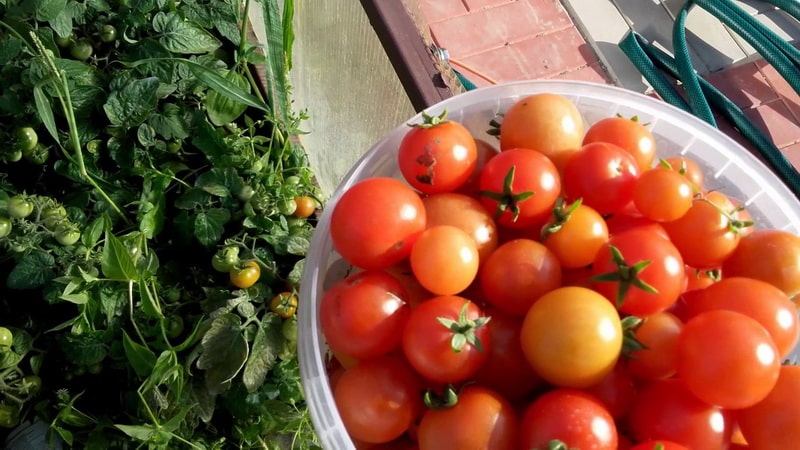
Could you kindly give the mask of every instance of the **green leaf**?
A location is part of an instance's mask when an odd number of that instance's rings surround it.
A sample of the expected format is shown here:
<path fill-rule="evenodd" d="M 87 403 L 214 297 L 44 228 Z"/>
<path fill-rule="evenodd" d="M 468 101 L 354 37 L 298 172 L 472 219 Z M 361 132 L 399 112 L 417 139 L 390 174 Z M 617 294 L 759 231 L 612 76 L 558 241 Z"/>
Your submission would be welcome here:
<path fill-rule="evenodd" d="M 132 340 L 128 334 L 122 329 L 123 337 L 123 348 L 127 359 L 134 371 L 141 377 L 147 377 L 152 372 L 157 360 L 155 354 L 148 348 Z"/>
<path fill-rule="evenodd" d="M 109 279 L 119 281 L 136 281 L 138 278 L 136 267 L 125 245 L 119 239 L 109 232 L 105 232 L 105 242 L 102 253 L 101 264 L 102 274 Z"/>
<path fill-rule="evenodd" d="M 17 58 L 21 51 L 24 43 L 22 40 L 7 35 L 0 40 L 0 65 L 5 65 L 13 61 Z"/>
<path fill-rule="evenodd" d="M 137 440 L 147 442 L 151 441 L 159 432 L 151 425 L 131 425 L 115 424 L 114 427 L 118 429 L 130 437 Z"/>
<path fill-rule="evenodd" d="M 282 322 L 277 316 L 271 315 L 262 319 L 253 341 L 251 351 L 243 372 L 242 381 L 246 389 L 252 393 L 261 387 L 268 373 L 277 361 L 277 357 L 285 340 L 281 332 Z"/>
<path fill-rule="evenodd" d="M 49 133 L 54 139 L 58 140 L 58 131 L 50 102 L 40 86 L 38 85 L 33 87 L 34 100 L 39 117 L 42 122 Z"/>
<path fill-rule="evenodd" d="M 229 210 L 222 208 L 215 208 L 202 212 L 198 213 L 194 222 L 194 235 L 203 246 L 210 247 L 216 244 L 221 238 L 224 231 L 224 226 L 230 219 L 230 214 Z"/>
<path fill-rule="evenodd" d="M 178 105 L 171 103 L 166 103 L 161 107 L 161 111 L 155 113 L 148 119 L 148 123 L 153 127 L 160 136 L 167 140 L 177 139 L 181 140 L 190 136 L 189 128 L 182 115 L 182 110 Z"/>
<path fill-rule="evenodd" d="M 178 13 L 172 12 L 167 13 L 159 12 L 153 18 L 152 24 L 154 29 L 159 35 L 159 42 L 168 50 L 175 53 L 184 54 L 201 54 L 211 52 L 221 46 L 221 42 L 202 28 L 191 22 L 182 18 Z"/>
<path fill-rule="evenodd" d="M 144 234 L 147 239 L 151 239 L 160 233 L 163 228 L 166 212 L 166 191 L 171 182 L 171 178 L 154 172 L 147 172 L 144 177 L 141 196 L 138 210 L 139 230 Z"/>
<path fill-rule="evenodd" d="M 88 331 L 82 334 L 76 334 L 70 333 L 58 335 L 58 343 L 68 362 L 81 366 L 87 366 L 99 363 L 106 357 L 107 353 L 106 346 L 103 341 L 101 331 Z"/>
<path fill-rule="evenodd" d="M 91 249 L 97 244 L 106 227 L 106 216 L 99 216 L 92 221 L 83 231 L 81 237 L 81 241 L 87 248 Z"/>
<path fill-rule="evenodd" d="M 214 70 L 188 60 L 180 60 L 180 62 L 188 67 L 193 74 L 212 89 L 225 97 L 235 101 L 255 108 L 266 112 L 270 111 L 269 107 L 261 100 L 248 92 L 243 90 L 236 85 L 226 79 Z"/>
<path fill-rule="evenodd" d="M 103 283 L 97 294 L 100 301 L 101 310 L 105 317 L 108 324 L 112 323 L 120 317 L 125 307 L 128 303 L 127 292 L 121 288 L 121 285 L 109 283 Z"/>
<path fill-rule="evenodd" d="M 209 329 L 201 340 L 202 353 L 197 362 L 197 367 L 205 371 L 206 385 L 210 392 L 220 393 L 225 390 L 227 385 L 239 372 L 245 364 L 249 355 L 249 348 L 242 331 L 240 318 L 234 314 L 228 313 L 219 316 L 213 320 Z"/>
<path fill-rule="evenodd" d="M 290 107 L 289 95 L 288 70 L 286 66 L 288 59 L 286 38 L 294 35 L 289 31 L 292 23 L 284 23 L 278 0 L 265 0 L 261 2 L 262 6 L 265 28 L 267 32 L 265 47 L 266 63 L 264 67 L 265 90 L 270 104 L 274 110 L 273 115 L 280 124 L 285 125 L 289 123 Z"/>
<path fill-rule="evenodd" d="M 147 123 L 143 123 L 138 126 L 137 131 L 137 139 L 140 144 L 145 148 L 149 148 L 154 146 L 158 140 L 157 138 L 155 129 Z"/>
<path fill-rule="evenodd" d="M 144 121 L 157 108 L 159 81 L 155 76 L 131 81 L 120 90 L 112 91 L 103 107 L 106 114 L 111 124 L 116 126 L 133 127 Z"/>
<path fill-rule="evenodd" d="M 39 0 L 36 5 L 35 16 L 37 21 L 46 22 L 56 18 L 66 8 L 66 0 Z"/>
<path fill-rule="evenodd" d="M 237 119 L 247 108 L 246 104 L 225 96 L 216 90 L 212 90 L 208 95 L 206 101 L 206 111 L 211 123 L 218 126 L 223 126 Z M 230 70 L 225 74 L 225 79 L 248 93 L 250 92 L 250 85 L 246 78 L 235 70 Z"/>
<path fill-rule="evenodd" d="M 55 276 L 54 272 L 55 260 L 52 254 L 41 251 L 34 251 L 29 254 L 19 261 L 7 276 L 6 284 L 10 289 L 21 290 L 34 289 L 43 286 Z"/>

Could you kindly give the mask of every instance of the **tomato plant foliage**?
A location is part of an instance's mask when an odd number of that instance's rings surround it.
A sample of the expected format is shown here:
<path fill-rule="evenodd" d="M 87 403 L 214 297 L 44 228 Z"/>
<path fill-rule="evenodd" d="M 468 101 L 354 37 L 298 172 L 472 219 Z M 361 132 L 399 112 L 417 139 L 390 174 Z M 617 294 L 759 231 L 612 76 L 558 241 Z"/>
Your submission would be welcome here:
<path fill-rule="evenodd" d="M 0 2 L 0 135 L 0 209 L 4 235 L 0 240 L 0 324 L 13 334 L 13 344 L 0 354 L 0 404 L 8 408 L 8 425 L 37 417 L 49 425 L 53 436 L 76 448 L 120 448 L 131 445 L 152 448 L 272 448 L 289 443 L 296 449 L 317 446 L 301 392 L 292 315 L 271 312 L 269 302 L 277 293 L 296 290 L 315 220 L 314 216 L 294 217 L 281 206 L 303 196 L 321 204 L 306 157 L 296 138 L 306 114 L 291 111 L 287 81 L 291 60 L 293 2 L 261 1 L 270 47 L 267 52 L 250 37 L 249 5 L 219 0 L 147 1 L 6 0 Z M 254 266 L 247 283 L 232 283 L 219 261 L 230 267 Z M 36 158 L 16 154 L 36 148 Z M 21 382 L 35 376 L 39 383 Z"/>

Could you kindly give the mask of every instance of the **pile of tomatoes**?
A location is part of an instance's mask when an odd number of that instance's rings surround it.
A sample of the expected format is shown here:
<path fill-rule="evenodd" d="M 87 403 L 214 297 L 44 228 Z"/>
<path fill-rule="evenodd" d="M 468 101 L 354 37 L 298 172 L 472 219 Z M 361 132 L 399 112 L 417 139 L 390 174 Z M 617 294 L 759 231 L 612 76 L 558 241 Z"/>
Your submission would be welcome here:
<path fill-rule="evenodd" d="M 800 438 L 800 368 L 786 361 L 797 343 L 800 326 L 793 298 L 800 292 L 800 238 L 790 232 L 759 227 L 738 200 L 706 188 L 698 162 L 684 156 L 660 158 L 652 132 L 635 118 L 608 117 L 586 126 L 576 105 L 561 95 L 545 93 L 523 97 L 503 112 L 498 132 L 498 147 L 473 137 L 465 127 L 441 114 L 411 125 L 396 154 L 401 177 L 370 177 L 350 187 L 333 207 L 329 230 L 335 250 L 355 269 L 346 278 L 331 285 L 320 300 L 320 323 L 333 357 L 329 373 L 335 402 L 345 427 L 359 449 L 637 449 L 691 450 L 797 448 Z"/>

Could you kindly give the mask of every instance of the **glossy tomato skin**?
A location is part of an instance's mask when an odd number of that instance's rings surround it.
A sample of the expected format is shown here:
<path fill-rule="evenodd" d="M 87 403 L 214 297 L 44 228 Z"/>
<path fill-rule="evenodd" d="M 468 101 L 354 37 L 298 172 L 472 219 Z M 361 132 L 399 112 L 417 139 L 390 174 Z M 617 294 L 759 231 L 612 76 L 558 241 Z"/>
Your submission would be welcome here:
<path fill-rule="evenodd" d="M 480 261 L 484 261 L 497 246 L 499 237 L 497 227 L 492 217 L 477 199 L 461 193 L 444 193 L 427 196 L 422 200 L 426 211 L 427 227 L 442 225 L 456 226 L 466 232 L 475 241 L 479 254 Z"/>
<path fill-rule="evenodd" d="M 366 359 L 382 355 L 399 348 L 402 331 L 408 318 L 410 309 L 406 301 L 408 295 L 403 285 L 391 275 L 382 271 L 363 271 L 347 277 L 328 289 L 321 299 L 319 315 L 321 329 L 332 351 L 357 359 Z"/>
<path fill-rule="evenodd" d="M 695 192 L 700 192 L 703 190 L 705 178 L 703 171 L 699 164 L 692 158 L 687 156 L 673 156 L 664 159 L 664 163 L 673 170 L 685 176 L 690 181 Z"/>
<path fill-rule="evenodd" d="M 632 351 L 627 365 L 631 373 L 638 378 L 645 380 L 666 379 L 672 377 L 677 369 L 677 350 L 678 340 L 684 325 L 683 321 L 670 312 L 664 311 L 642 317 L 642 322 L 633 332 L 634 338 L 644 346 L 644 348 Z"/>
<path fill-rule="evenodd" d="M 619 361 L 611 372 L 598 383 L 583 390 L 592 395 L 604 405 L 609 413 L 615 421 L 623 418 L 629 410 L 632 404 L 636 394 L 636 383 L 627 365 L 624 361 Z"/>
<path fill-rule="evenodd" d="M 457 403 L 450 408 L 428 410 L 423 415 L 417 432 L 419 450 L 439 450 L 443 449 L 458 450 L 484 449 L 513 450 L 518 449 L 519 420 L 513 406 L 501 395 L 485 387 L 470 385 L 460 390 Z"/>
<path fill-rule="evenodd" d="M 401 141 L 398 151 L 398 166 L 405 180 L 413 187 L 424 193 L 429 194 L 452 191 L 459 188 L 468 180 L 475 170 L 477 158 L 477 149 L 475 141 L 470 132 L 460 122 L 431 118 L 435 123 L 426 122 L 412 125 Z"/>
<path fill-rule="evenodd" d="M 544 380 L 558 387 L 586 388 L 599 382 L 613 370 L 621 352 L 623 335 L 618 312 L 610 302 L 599 294 L 589 289 L 580 287 L 562 287 L 546 293 L 532 305 L 523 321 L 521 339 L 523 352 L 536 373 Z"/>
<path fill-rule="evenodd" d="M 767 329 L 776 344 L 781 358 L 786 358 L 796 345 L 800 336 L 800 326 L 798 319 L 797 306 L 785 293 L 776 287 L 764 281 L 742 277 L 731 277 L 722 279 L 710 285 L 704 289 L 686 305 L 687 316 L 691 318 L 703 312 L 718 309 L 722 309 L 740 312 L 754 319 Z"/>
<path fill-rule="evenodd" d="M 738 312 L 726 310 L 710 310 L 697 315 L 687 321 L 678 339 L 677 352 L 677 376 L 691 393 L 704 402 L 730 409 L 739 409 L 751 406 L 765 398 L 773 388 L 778 378 L 781 360 L 773 340 L 765 328 L 754 319 Z"/>
<path fill-rule="evenodd" d="M 731 414 L 719 407 L 707 404 L 698 399 L 685 388 L 680 380 L 672 379 L 652 381 L 641 386 L 625 421 L 630 436 L 637 442 L 662 439 L 674 441 L 691 449 L 724 449 L 732 433 L 732 423 Z"/>
<path fill-rule="evenodd" d="M 758 279 L 772 284 L 780 289 L 791 298 L 800 293 L 800 237 L 788 231 L 771 229 L 757 229 L 741 239 L 736 249 L 722 265 L 722 272 L 724 277 L 742 276 Z"/>
<path fill-rule="evenodd" d="M 580 112 L 574 103 L 565 97 L 550 93 L 540 93 L 521 98 L 505 111 L 502 120 L 500 136 L 500 147 L 503 151 L 513 148 L 528 148 L 542 153 L 554 161 L 557 167 L 561 168 L 567 157 L 581 146 L 585 128 Z"/>
<path fill-rule="evenodd" d="M 643 216 L 658 222 L 667 222 L 679 219 L 689 210 L 692 205 L 694 193 L 691 182 L 684 176 L 677 172 L 663 167 L 655 167 L 641 173 L 634 186 L 633 201 L 637 209 Z"/>
<path fill-rule="evenodd" d="M 402 334 L 402 349 L 406 359 L 415 370 L 427 380 L 438 383 L 455 383 L 467 380 L 476 373 L 487 358 L 492 344 L 490 331 L 484 322 L 487 320 L 483 311 L 474 303 L 462 297 L 456 296 L 437 296 L 418 305 L 412 310 Z M 441 323 L 441 319 L 459 322 L 459 317 L 463 313 L 464 319 L 474 325 L 469 332 L 474 335 L 474 339 L 468 339 L 459 346 L 454 346 L 455 331 Z"/>
<path fill-rule="evenodd" d="M 559 440 L 565 444 L 566 448 L 574 448 L 584 450 L 617 450 L 618 441 L 617 428 L 612 417 L 599 400 L 584 391 L 570 389 L 554 389 L 543 394 L 527 407 L 522 417 L 521 428 L 521 448 L 530 449 L 546 449 L 551 441 Z"/>
<path fill-rule="evenodd" d="M 502 395 L 513 402 L 521 400 L 531 393 L 542 384 L 539 378 L 528 363 L 521 345 L 521 336 L 522 318 L 508 315 L 492 309 L 485 309 L 486 314 L 492 318 L 487 325 L 490 331 L 492 344 L 487 359 L 475 375 L 474 380 L 480 385 L 488 388 Z"/>
<path fill-rule="evenodd" d="M 676 302 L 681 292 L 685 279 L 685 266 L 680 253 L 671 242 L 656 234 L 645 230 L 630 230 L 610 237 L 606 245 L 597 254 L 591 269 L 595 277 L 619 271 L 619 267 L 614 260 L 612 248 L 616 249 L 624 260 L 626 266 L 631 267 L 644 262 L 648 262 L 637 275 L 638 278 L 653 288 L 655 292 L 648 291 L 633 284 L 619 299 L 623 282 L 595 280 L 592 287 L 616 305 L 621 312 L 641 317 L 665 310 Z"/>
<path fill-rule="evenodd" d="M 635 159 L 640 172 L 646 170 L 652 166 L 656 156 L 656 144 L 654 136 L 647 127 L 635 118 L 628 118 L 617 116 L 602 118 L 590 126 L 587 130 L 583 140 L 583 145 L 594 142 L 604 142 L 614 144 L 628 151 Z"/>
<path fill-rule="evenodd" d="M 602 142 L 593 142 L 585 145 L 568 159 L 563 169 L 563 188 L 565 196 L 570 202 L 582 198 L 584 203 L 593 208 L 602 215 L 613 214 L 621 211 L 632 201 L 634 185 L 640 173 L 636 161 L 631 154 L 616 145 Z"/>
<path fill-rule="evenodd" d="M 542 295 L 560 286 L 562 274 L 558 258 L 545 245 L 530 239 L 515 239 L 502 244 L 489 256 L 479 271 L 479 281 L 483 295 L 487 302 L 502 312 L 521 317 L 525 315 L 532 304 Z"/>
<path fill-rule="evenodd" d="M 477 198 L 480 190 L 479 182 L 480 174 L 485 166 L 486 162 L 498 154 L 499 151 L 496 146 L 482 139 L 475 139 L 477 150 L 476 166 L 472 174 L 467 180 L 456 192 Z"/>
<path fill-rule="evenodd" d="M 683 445 L 676 443 L 672 441 L 664 440 L 651 440 L 634 445 L 630 450 L 690 450 L 689 448 Z"/>
<path fill-rule="evenodd" d="M 543 237 L 542 243 L 557 256 L 562 268 L 573 269 L 587 266 L 592 263 L 597 252 L 607 241 L 609 237 L 608 228 L 604 219 L 595 209 L 581 203 L 563 207 L 562 212 L 557 204 L 551 221 L 543 227 L 542 232 Z"/>
<path fill-rule="evenodd" d="M 409 258 L 411 268 L 416 278 L 425 289 L 437 295 L 455 295 L 466 289 L 473 281 L 478 272 L 479 262 L 479 256 L 477 246 L 473 238 L 460 228 L 450 225 L 437 225 L 426 229 L 419 237 L 414 244 Z"/>
<path fill-rule="evenodd" d="M 800 396 L 800 366 L 790 365 L 783 365 L 780 369 L 780 373 L 776 385 L 767 397 L 760 402 L 748 408 L 737 411 L 736 418 L 742 434 L 752 450 L 763 450 L 785 448 L 791 448 L 800 442 L 800 404 L 797 400 Z"/>
<path fill-rule="evenodd" d="M 421 414 L 422 406 L 419 393 L 422 387 L 420 380 L 401 358 L 394 356 L 384 356 L 360 362 L 339 375 L 333 394 L 338 411 L 349 435 L 355 439 L 368 443 L 386 443 L 398 438 L 409 429 Z"/>
<path fill-rule="evenodd" d="M 553 162 L 543 154 L 526 148 L 514 148 L 503 151 L 488 161 L 481 172 L 479 183 L 481 194 L 480 200 L 499 225 L 515 228 L 520 228 L 539 223 L 550 213 L 561 191 L 561 180 L 557 169 Z"/>
<path fill-rule="evenodd" d="M 425 210 L 421 198 L 409 186 L 398 180 L 384 177 L 373 177 L 357 183 L 344 192 L 333 207 L 330 222 L 330 232 L 334 248 L 345 260 L 354 265 L 366 269 L 384 269 L 406 258 L 410 253 L 412 245 L 425 228 L 426 223 Z"/>

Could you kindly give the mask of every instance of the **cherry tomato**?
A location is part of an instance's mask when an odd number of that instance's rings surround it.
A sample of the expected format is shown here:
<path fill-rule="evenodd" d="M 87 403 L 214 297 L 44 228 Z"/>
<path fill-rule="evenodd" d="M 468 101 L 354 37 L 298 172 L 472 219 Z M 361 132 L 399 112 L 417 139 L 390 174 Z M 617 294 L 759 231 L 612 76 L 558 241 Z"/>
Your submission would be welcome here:
<path fill-rule="evenodd" d="M 720 267 L 722 263 L 736 248 L 741 237 L 731 214 L 735 211 L 735 207 L 723 192 L 713 191 L 694 199 L 690 208 L 683 216 L 676 220 L 662 224 L 669 235 L 670 239 L 679 250 L 686 264 L 699 269 L 714 268 Z"/>
<path fill-rule="evenodd" d="M 419 282 L 425 289 L 437 295 L 454 295 L 463 291 L 472 283 L 478 273 L 479 261 L 479 256 L 476 243 L 471 236 L 461 229 L 450 225 L 438 225 L 426 229 L 419 237 L 413 245 L 409 260 L 412 271 Z"/>
<path fill-rule="evenodd" d="M 13 334 L 8 328 L 4 327 L 0 327 L 0 347 L 5 348 L 10 348 L 13 342 Z"/>
<path fill-rule="evenodd" d="M 639 175 L 639 171 L 636 161 L 630 153 L 613 144 L 594 142 L 583 146 L 567 160 L 563 172 L 563 187 L 565 196 L 568 201 L 573 201 L 579 198 L 583 198 L 583 203 L 593 208 L 602 215 L 618 213 L 632 201 L 635 182 Z"/>
<path fill-rule="evenodd" d="M 691 182 L 694 192 L 702 192 L 704 185 L 704 174 L 702 169 L 698 163 L 693 158 L 686 156 L 674 156 L 672 157 L 668 157 L 663 160 L 665 165 L 675 171 L 683 175 Z"/>
<path fill-rule="evenodd" d="M 695 290 L 703 289 L 718 281 L 719 276 L 720 277 L 718 269 L 707 269 L 705 270 L 697 269 L 687 265 L 685 268 L 686 282 L 684 288 L 684 292 L 689 292 Z"/>
<path fill-rule="evenodd" d="M 281 318 L 286 319 L 294 317 L 298 304 L 298 297 L 292 292 L 281 292 L 273 297 L 270 303 L 270 310 Z"/>
<path fill-rule="evenodd" d="M 523 352 L 536 373 L 551 384 L 562 387 L 586 388 L 599 382 L 614 369 L 622 348 L 623 334 L 619 316 L 613 305 L 603 296 L 589 289 L 578 287 L 562 287 L 546 293 L 531 306 L 522 324 L 521 339 Z"/>
<path fill-rule="evenodd" d="M 90 41 L 86 39 L 79 39 L 71 43 L 69 47 L 69 52 L 71 57 L 79 61 L 84 61 L 90 58 L 94 50 L 92 45 Z"/>
<path fill-rule="evenodd" d="M 15 405 L 4 403 L 0 403 L 0 427 L 7 428 L 12 428 L 16 427 L 19 422 L 20 417 L 19 416 L 20 414 L 19 407 Z"/>
<path fill-rule="evenodd" d="M 20 219 L 28 217 L 34 211 L 34 204 L 27 196 L 21 195 L 16 195 L 9 198 L 6 206 L 8 215 L 14 218 Z"/>
<path fill-rule="evenodd" d="M 421 385 L 419 379 L 402 359 L 394 356 L 383 356 L 363 361 L 344 371 L 339 377 L 333 393 L 336 406 L 347 431 L 353 438 L 369 443 L 387 443 L 399 437 L 418 419 L 422 409 L 420 397 Z"/>
<path fill-rule="evenodd" d="M 36 165 L 42 165 L 49 159 L 50 151 L 48 147 L 40 143 L 33 147 L 32 149 L 23 151 L 23 158 L 30 163 Z"/>
<path fill-rule="evenodd" d="M 58 225 L 54 233 L 54 237 L 59 244 L 63 246 L 69 246 L 77 243 L 81 236 L 81 233 L 77 226 L 71 223 L 65 221 Z"/>
<path fill-rule="evenodd" d="M 635 213 L 622 213 L 614 214 L 606 218 L 606 224 L 610 236 L 616 235 L 631 229 L 644 229 L 655 233 L 666 239 L 670 238 L 663 226 L 657 222 L 642 216 L 637 212 Z"/>
<path fill-rule="evenodd" d="M 500 311 L 520 317 L 526 314 L 532 304 L 542 295 L 560 286 L 562 273 L 557 256 L 541 243 L 528 239 L 516 239 L 502 244 L 486 259 L 479 271 L 478 279 L 485 300 Z"/>
<path fill-rule="evenodd" d="M 537 151 L 549 157 L 560 170 L 564 163 L 572 152 L 580 148 L 584 133 L 584 123 L 580 112 L 574 103 L 566 97 L 557 94 L 547 93 L 540 93 L 521 98 L 504 112 L 500 129 L 500 147 L 503 151 L 514 148 L 525 148 Z"/>
<path fill-rule="evenodd" d="M 593 396 L 602 403 L 615 421 L 622 418 L 626 415 L 632 404 L 636 394 L 636 388 L 634 378 L 624 361 L 619 361 L 611 372 L 598 383 L 583 390 Z"/>
<path fill-rule="evenodd" d="M 216 252 L 212 259 L 212 266 L 216 271 L 223 272 L 230 272 L 240 262 L 239 257 L 239 248 L 234 246 L 227 246 Z"/>
<path fill-rule="evenodd" d="M 471 176 L 467 180 L 456 192 L 475 197 L 477 197 L 480 191 L 479 181 L 480 177 L 480 174 L 485 166 L 486 162 L 496 155 L 498 152 L 497 148 L 491 144 L 481 139 L 475 139 L 477 154 L 476 165 Z"/>
<path fill-rule="evenodd" d="M 492 318 L 487 325 L 490 331 L 492 345 L 488 352 L 488 357 L 474 377 L 477 383 L 501 394 L 506 398 L 512 401 L 521 400 L 531 393 L 540 385 L 541 381 L 527 361 L 521 345 L 521 335 L 522 319 L 493 310 L 485 310 L 486 314 Z"/>
<path fill-rule="evenodd" d="M 230 269 L 229 274 L 230 282 L 235 286 L 243 289 L 251 287 L 259 280 L 261 271 L 260 267 L 257 262 L 252 259 Z"/>
<path fill-rule="evenodd" d="M 614 144 L 627 151 L 635 158 L 639 171 L 645 171 L 651 167 L 656 155 L 656 142 L 654 136 L 647 127 L 639 121 L 637 117 L 629 118 L 614 116 L 601 119 L 590 126 L 587 130 L 583 140 L 583 145 L 594 142 L 602 142 Z"/>
<path fill-rule="evenodd" d="M 467 380 L 474 375 L 488 357 L 492 345 L 490 332 L 486 324 L 489 319 L 477 305 L 462 297 L 456 296 L 437 296 L 422 303 L 412 310 L 402 334 L 402 349 L 406 359 L 418 374 L 431 381 L 441 383 L 455 383 Z"/>
<path fill-rule="evenodd" d="M 35 129 L 29 126 L 25 126 L 16 128 L 14 135 L 14 149 L 24 153 L 29 152 L 35 148 L 39 142 L 37 133 Z"/>
<path fill-rule="evenodd" d="M 311 216 L 316 210 L 316 201 L 312 197 L 306 196 L 300 196 L 294 198 L 296 206 L 295 211 L 291 214 L 295 217 L 299 217 L 304 218 Z"/>
<path fill-rule="evenodd" d="M 483 262 L 494 251 L 498 244 L 498 234 L 497 227 L 491 215 L 486 211 L 478 200 L 465 194 L 453 193 L 442 193 L 428 196 L 422 199 L 425 208 L 428 228 L 439 225 L 450 225 L 458 227 L 472 237 L 476 244 L 479 255 L 479 261 Z"/>
<path fill-rule="evenodd" d="M 10 234 L 13 228 L 11 220 L 7 217 L 0 216 L 0 238 L 4 238 Z"/>
<path fill-rule="evenodd" d="M 754 278 L 767 282 L 779 288 L 791 298 L 800 293 L 800 236 L 784 230 L 762 229 L 757 229 L 740 240 L 739 244 L 732 254 L 726 259 L 722 266 L 723 277 L 729 277 L 738 276 Z"/>
<path fill-rule="evenodd" d="M 632 351 L 629 356 L 628 365 L 630 372 L 637 378 L 648 380 L 670 378 L 676 373 L 678 339 L 683 328 L 683 322 L 672 313 L 664 311 L 652 314 L 643 318 L 641 323 L 633 332 L 633 336 L 644 348 Z"/>
<path fill-rule="evenodd" d="M 41 219 L 46 227 L 51 230 L 55 230 L 60 223 L 67 219 L 67 212 L 63 205 L 51 205 L 44 208 L 41 214 Z"/>
<path fill-rule="evenodd" d="M 477 146 L 470 132 L 459 122 L 446 120 L 446 111 L 439 116 L 430 116 L 423 113 L 423 123 L 413 124 L 400 143 L 398 151 L 398 166 L 405 180 L 413 187 L 424 193 L 429 194 L 454 191 L 462 186 L 474 172 L 477 162 Z"/>
<path fill-rule="evenodd" d="M 550 213 L 560 193 L 561 187 L 560 177 L 555 165 L 543 153 L 523 148 L 516 148 L 503 151 L 487 162 L 480 176 L 481 202 L 494 217 L 498 224 L 510 227 L 525 227 L 542 222 Z"/>
<path fill-rule="evenodd" d="M 320 302 L 319 316 L 321 329 L 331 350 L 358 359 L 365 359 L 385 354 L 399 347 L 402 333 L 409 315 L 409 308 L 406 302 L 407 295 L 402 284 L 389 274 L 381 271 L 364 271 L 351 275 L 337 283 L 325 292 Z"/>
<path fill-rule="evenodd" d="M 738 425 L 744 438 L 752 450 L 793 448 L 800 440 L 800 404 L 797 400 L 800 396 L 800 366 L 792 365 L 782 365 L 780 369 L 779 377 L 773 389 L 763 400 L 748 408 L 737 411 L 736 417 Z"/>
<path fill-rule="evenodd" d="M 597 252 L 608 241 L 609 233 L 605 220 L 597 211 L 578 200 L 568 206 L 561 201 L 557 202 L 552 214 L 553 219 L 542 228 L 542 242 L 558 259 L 562 268 L 578 268 L 590 265 L 593 261 Z"/>
<path fill-rule="evenodd" d="M 754 319 L 738 312 L 726 310 L 712 310 L 698 314 L 686 322 L 678 340 L 677 353 L 677 376 L 690 392 L 706 403 L 732 409 L 739 409 L 751 406 L 767 396 L 777 381 L 781 360 L 773 340 L 765 328 Z"/>
<path fill-rule="evenodd" d="M 393 276 L 405 289 L 407 296 L 407 302 L 412 308 L 422 302 L 437 295 L 425 289 L 419 282 L 414 275 L 407 261 L 404 261 L 383 270 L 387 273 Z"/>
<path fill-rule="evenodd" d="M 753 318 L 766 328 L 776 345 L 780 358 L 786 358 L 796 345 L 800 336 L 800 324 L 798 320 L 797 305 L 782 291 L 769 283 L 754 279 L 739 277 L 724 278 L 702 290 L 686 304 L 687 316 L 691 318 L 703 312 L 717 309 L 721 309 L 739 312 Z"/>
<path fill-rule="evenodd" d="M 641 317 L 665 310 L 676 302 L 682 290 L 685 278 L 685 266 L 678 251 L 671 242 L 656 234 L 645 230 L 629 230 L 629 231 L 611 236 L 606 246 L 599 251 L 592 266 L 594 289 L 616 304 L 621 312 Z"/>
<path fill-rule="evenodd" d="M 718 406 L 710 405 L 698 399 L 685 388 L 681 380 L 673 378 L 665 380 L 657 380 L 641 385 L 625 421 L 630 436 L 637 442 L 652 440 L 669 440 L 692 449 L 724 449 L 732 434 L 732 419 L 730 414 Z"/>
<path fill-rule="evenodd" d="M 334 247 L 344 259 L 356 266 L 366 269 L 384 269 L 404 259 L 410 254 L 412 245 L 426 227 L 426 219 L 424 206 L 418 194 L 400 181 L 392 178 L 376 177 L 359 182 L 346 190 L 334 205 L 330 220 L 330 232 Z"/>
<path fill-rule="evenodd" d="M 685 177 L 677 172 L 661 167 L 655 167 L 641 173 L 634 186 L 633 195 L 633 201 L 638 211 L 646 218 L 659 222 L 666 222 L 679 219 L 689 210 L 692 205 L 694 193 L 690 181 Z"/>
<path fill-rule="evenodd" d="M 649 440 L 633 446 L 630 450 L 691 450 L 685 446 L 671 441 L 663 440 Z"/>
<path fill-rule="evenodd" d="M 485 387 L 470 385 L 465 387 L 459 392 L 457 403 L 449 408 L 427 410 L 423 415 L 417 433 L 419 450 L 439 450 L 443 449 L 456 450 L 482 449 L 513 450 L 518 449 L 519 420 L 513 407 L 503 396 Z"/>
<path fill-rule="evenodd" d="M 169 318 L 167 323 L 166 330 L 166 335 L 170 338 L 177 338 L 183 333 L 185 326 L 184 319 L 180 316 L 176 315 Z"/>
<path fill-rule="evenodd" d="M 522 416 L 521 427 L 521 449 L 549 449 L 551 441 L 557 440 L 562 442 L 565 448 L 605 450 L 617 450 L 618 441 L 617 428 L 612 417 L 600 401 L 586 392 L 572 389 L 554 389 L 541 395 L 529 405 Z"/>
<path fill-rule="evenodd" d="M 117 32 L 116 28 L 112 25 L 108 24 L 104 24 L 100 30 L 100 38 L 102 42 L 109 43 L 114 42 L 117 38 Z"/>

